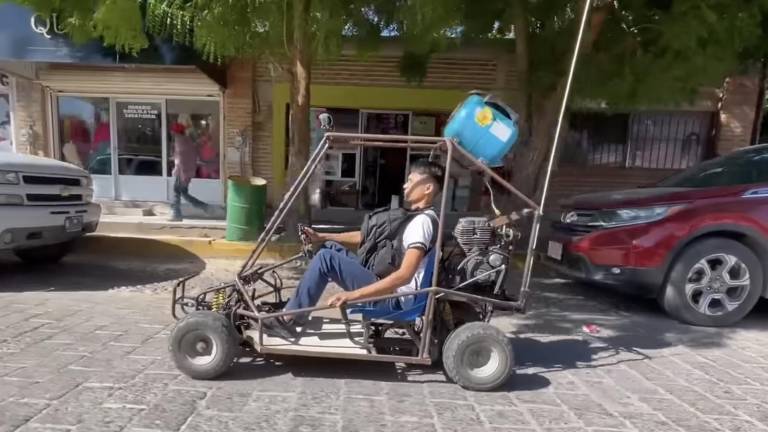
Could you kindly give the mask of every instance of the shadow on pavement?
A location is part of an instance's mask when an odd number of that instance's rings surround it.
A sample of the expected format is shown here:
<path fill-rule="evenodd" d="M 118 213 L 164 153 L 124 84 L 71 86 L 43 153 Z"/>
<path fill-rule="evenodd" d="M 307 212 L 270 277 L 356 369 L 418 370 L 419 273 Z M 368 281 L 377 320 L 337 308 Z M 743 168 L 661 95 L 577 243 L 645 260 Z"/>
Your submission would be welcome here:
<path fill-rule="evenodd" d="M 244 352 L 244 361 L 236 364 L 219 380 L 224 382 L 260 379 L 288 374 L 297 378 L 314 378 L 394 383 L 398 382 L 416 384 L 439 383 L 449 383 L 439 366 L 434 367 L 415 365 L 408 365 L 374 361 L 277 356 L 265 358 L 258 356 L 254 357 L 251 352 Z M 539 390 L 548 387 L 550 383 L 549 379 L 542 375 L 534 373 L 515 373 L 507 384 L 496 391 L 502 392 Z"/>
<path fill-rule="evenodd" d="M 94 247 L 90 244 L 75 247 L 71 254 L 58 263 L 46 265 L 30 265 L 19 260 L 9 253 L 0 253 L 0 292 L 53 291 L 103 291 L 151 285 L 158 291 L 170 289 L 175 280 L 199 273 L 206 269 L 206 262 L 195 255 L 179 247 L 151 239 L 140 239 L 134 238 L 127 242 L 121 241 L 116 245 L 104 244 Z"/>
<path fill-rule="evenodd" d="M 714 328 L 696 327 L 681 323 L 667 316 L 655 300 L 624 295 L 603 288 L 552 280 L 540 279 L 532 289 L 528 314 L 511 316 L 514 347 L 519 367 L 528 368 L 536 372 L 580 368 L 593 368 L 649 359 L 661 354 L 660 350 L 681 349 L 697 349 L 718 348 L 726 345 L 733 332 L 743 329 L 766 328 L 767 301 L 762 301 L 745 320 L 729 328 Z M 599 330 L 593 333 L 584 330 L 583 325 L 595 324 Z"/>

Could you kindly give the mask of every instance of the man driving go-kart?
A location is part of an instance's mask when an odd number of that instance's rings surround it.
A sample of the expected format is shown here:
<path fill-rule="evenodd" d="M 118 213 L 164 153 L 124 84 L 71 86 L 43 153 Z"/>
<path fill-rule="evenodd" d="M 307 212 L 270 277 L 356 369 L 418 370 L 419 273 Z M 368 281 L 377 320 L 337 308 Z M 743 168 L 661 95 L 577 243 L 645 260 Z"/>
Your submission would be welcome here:
<path fill-rule="evenodd" d="M 419 160 L 413 163 L 403 188 L 405 201 L 410 209 L 380 209 L 366 216 L 360 231 L 356 231 L 336 234 L 316 232 L 310 228 L 303 228 L 303 232 L 314 243 L 324 243 L 311 260 L 294 294 L 285 307 L 285 311 L 314 307 L 320 299 L 329 281 L 336 282 L 344 291 L 334 295 L 326 302 L 330 306 L 339 306 L 348 303 L 399 292 L 414 291 L 421 287 L 427 263 L 427 256 L 434 246 L 437 238 L 438 218 L 433 206 L 436 196 L 440 193 L 444 175 L 444 168 L 435 162 L 426 160 Z M 297 328 L 305 323 L 308 315 L 304 313 L 265 319 L 262 323 L 266 334 L 289 339 L 297 336 Z M 409 296 L 376 301 L 367 306 L 398 310 L 407 308 L 414 297 Z M 356 255 L 344 246 L 360 247 Z"/>

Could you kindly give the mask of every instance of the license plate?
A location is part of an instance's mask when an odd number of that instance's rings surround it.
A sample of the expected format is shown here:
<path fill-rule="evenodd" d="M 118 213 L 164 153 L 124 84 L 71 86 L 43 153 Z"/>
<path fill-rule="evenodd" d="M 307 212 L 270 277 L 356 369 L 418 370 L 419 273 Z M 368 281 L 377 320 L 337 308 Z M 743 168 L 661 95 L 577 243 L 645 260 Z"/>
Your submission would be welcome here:
<path fill-rule="evenodd" d="M 552 258 L 559 261 L 562 259 L 563 250 L 563 246 L 560 242 L 549 241 L 548 246 L 548 250 L 547 255 Z"/>
<path fill-rule="evenodd" d="M 75 232 L 82 231 L 83 227 L 83 216 L 72 216 L 65 218 L 64 227 L 67 232 Z"/>

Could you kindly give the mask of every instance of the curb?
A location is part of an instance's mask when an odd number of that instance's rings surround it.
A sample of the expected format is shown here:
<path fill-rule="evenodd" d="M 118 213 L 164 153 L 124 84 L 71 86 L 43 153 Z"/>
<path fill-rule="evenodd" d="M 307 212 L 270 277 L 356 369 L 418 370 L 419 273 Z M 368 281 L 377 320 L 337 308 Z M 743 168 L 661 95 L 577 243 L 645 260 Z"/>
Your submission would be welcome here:
<path fill-rule="evenodd" d="M 249 242 L 234 242 L 221 239 L 165 236 L 147 236 L 108 234 L 93 234 L 82 237 L 76 247 L 77 251 L 89 254 L 112 254 L 148 258 L 162 258 L 194 255 L 199 258 L 218 258 L 245 259 L 249 257 L 255 247 L 255 243 Z M 284 260 L 296 255 L 300 250 L 299 244 L 273 242 L 268 244 L 260 258 L 268 260 Z"/>
<path fill-rule="evenodd" d="M 255 242 L 236 242 L 219 239 L 191 237 L 165 236 L 149 236 L 118 234 L 105 234 L 99 233 L 86 235 L 77 242 L 76 249 L 80 253 L 99 255 L 105 254 L 146 258 L 177 258 L 186 256 L 190 258 L 195 257 L 205 259 L 215 258 L 238 259 L 244 260 L 250 256 L 255 246 Z M 261 258 L 270 261 L 280 261 L 288 259 L 299 253 L 301 249 L 300 244 L 296 243 L 270 242 L 262 254 Z M 525 259 L 525 254 L 514 254 L 513 259 L 513 264 L 519 271 L 524 267 Z"/>

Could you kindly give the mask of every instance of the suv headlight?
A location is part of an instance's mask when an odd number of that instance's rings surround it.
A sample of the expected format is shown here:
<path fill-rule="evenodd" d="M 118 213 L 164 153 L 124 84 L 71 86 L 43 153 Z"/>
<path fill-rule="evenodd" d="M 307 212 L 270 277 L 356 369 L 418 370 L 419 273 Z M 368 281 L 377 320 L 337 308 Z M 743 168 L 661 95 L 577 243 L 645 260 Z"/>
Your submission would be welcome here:
<path fill-rule="evenodd" d="M 662 219 L 683 206 L 658 206 L 656 207 L 636 208 L 601 211 L 598 216 L 603 225 L 607 227 L 613 227 L 653 222 Z"/>
<path fill-rule="evenodd" d="M 18 173 L 10 171 L 0 171 L 0 184 L 19 184 L 19 177 Z"/>
<path fill-rule="evenodd" d="M 86 176 L 88 177 L 85 177 L 83 186 L 87 188 L 92 188 L 93 186 L 93 180 L 91 176 Z"/>

